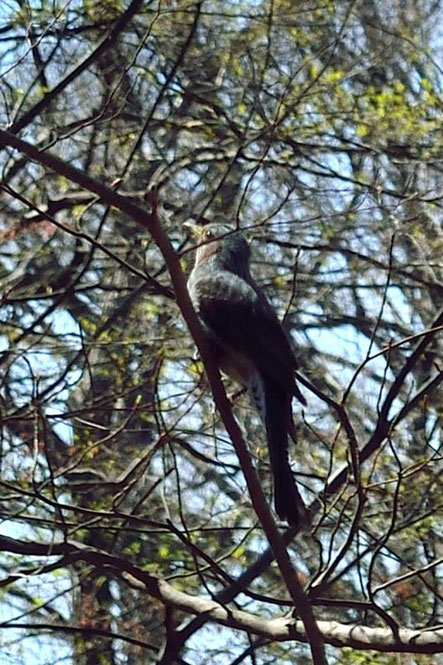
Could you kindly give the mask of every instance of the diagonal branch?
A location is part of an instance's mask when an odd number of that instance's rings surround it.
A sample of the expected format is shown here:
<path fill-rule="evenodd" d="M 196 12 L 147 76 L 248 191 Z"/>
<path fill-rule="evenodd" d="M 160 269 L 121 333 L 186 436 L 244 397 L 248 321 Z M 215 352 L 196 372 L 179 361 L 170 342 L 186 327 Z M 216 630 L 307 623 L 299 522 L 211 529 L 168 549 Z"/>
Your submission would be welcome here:
<path fill-rule="evenodd" d="M 170 275 L 179 307 L 198 349 L 206 370 L 216 406 L 233 444 L 244 474 L 254 509 L 260 520 L 274 556 L 291 597 L 304 625 L 311 651 L 314 665 L 326 665 L 323 639 L 315 620 L 314 613 L 291 562 L 283 540 L 278 530 L 257 477 L 250 455 L 240 429 L 232 413 L 231 405 L 227 397 L 217 368 L 207 346 L 206 341 L 189 296 L 184 275 L 177 255 L 162 228 L 156 213 L 156 199 L 154 193 L 151 198 L 153 212 L 149 213 L 120 194 L 76 168 L 47 152 L 42 152 L 30 144 L 4 130 L 0 130 L 0 146 L 12 146 L 36 162 L 46 166 L 86 189 L 95 193 L 108 205 L 112 205 L 127 215 L 134 221 L 148 230 L 162 253 Z"/>
<path fill-rule="evenodd" d="M 57 95 L 61 92 L 96 60 L 103 53 L 109 48 L 114 46 L 117 37 L 125 28 L 129 22 L 136 14 L 143 4 L 143 0 L 132 0 L 126 11 L 118 18 L 113 26 L 103 38 L 96 48 L 87 56 L 56 85 L 50 90 L 32 107 L 10 127 L 10 131 L 15 134 L 25 127 L 47 107 L 54 99 Z"/>
<path fill-rule="evenodd" d="M 48 544 L 23 541 L 0 535 L 0 547 L 2 551 L 31 556 L 61 556 L 60 567 L 81 561 L 97 567 L 101 571 L 106 568 L 118 575 L 133 588 L 139 591 L 148 593 L 167 605 L 204 618 L 240 631 L 254 634 L 273 641 L 288 641 L 309 642 L 303 621 L 285 617 L 269 620 L 247 612 L 229 608 L 214 601 L 184 593 L 176 589 L 165 580 L 157 578 L 134 566 L 122 558 L 110 555 L 103 551 L 72 541 L 57 542 Z M 318 621 L 317 625 L 325 642 L 336 647 L 348 647 L 365 650 L 371 649 L 382 652 L 433 653 L 443 652 L 443 628 L 416 630 L 401 628 L 395 636 L 389 628 L 371 627 L 353 624 L 343 624 L 333 621 Z M 2 627 L 7 627 L 9 622 L 5 622 Z"/>

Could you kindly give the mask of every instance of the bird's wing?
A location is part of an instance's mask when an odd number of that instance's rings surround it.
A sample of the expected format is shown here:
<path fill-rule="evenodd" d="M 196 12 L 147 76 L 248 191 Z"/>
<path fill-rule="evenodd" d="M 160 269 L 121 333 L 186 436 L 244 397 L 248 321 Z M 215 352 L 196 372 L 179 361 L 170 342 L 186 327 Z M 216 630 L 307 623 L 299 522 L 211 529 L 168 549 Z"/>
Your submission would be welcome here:
<path fill-rule="evenodd" d="M 220 342 L 228 349 L 234 350 L 253 362 L 259 371 L 273 379 L 291 391 L 294 384 L 293 374 L 297 366 L 296 360 L 288 340 L 273 310 L 259 289 L 238 276 L 227 271 L 220 271 L 214 275 L 202 277 L 195 286 L 198 292 L 199 313 L 204 322 Z"/>

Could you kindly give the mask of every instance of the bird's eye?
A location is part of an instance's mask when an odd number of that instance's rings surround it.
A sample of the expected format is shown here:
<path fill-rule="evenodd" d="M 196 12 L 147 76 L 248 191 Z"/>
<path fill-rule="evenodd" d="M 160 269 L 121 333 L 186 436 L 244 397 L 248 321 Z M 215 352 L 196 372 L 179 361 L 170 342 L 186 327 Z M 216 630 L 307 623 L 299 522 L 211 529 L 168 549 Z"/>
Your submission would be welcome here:
<path fill-rule="evenodd" d="M 209 230 L 208 229 L 205 233 L 205 238 L 208 239 L 208 240 L 213 238 L 214 237 L 211 231 Z"/>

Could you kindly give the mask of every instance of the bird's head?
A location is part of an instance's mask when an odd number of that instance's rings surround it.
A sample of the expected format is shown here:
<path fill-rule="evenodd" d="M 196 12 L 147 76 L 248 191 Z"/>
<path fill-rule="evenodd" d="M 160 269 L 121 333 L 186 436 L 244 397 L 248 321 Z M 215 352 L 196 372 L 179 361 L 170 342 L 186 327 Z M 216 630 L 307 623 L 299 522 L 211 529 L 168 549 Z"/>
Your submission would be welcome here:
<path fill-rule="evenodd" d="M 187 230 L 192 240 L 196 243 L 197 247 L 195 262 L 195 267 L 200 266 L 210 261 L 221 269 L 230 271 L 245 277 L 249 274 L 249 246 L 242 233 L 230 225 L 222 222 L 207 224 L 203 226 L 190 222 L 185 222 L 184 226 Z"/>

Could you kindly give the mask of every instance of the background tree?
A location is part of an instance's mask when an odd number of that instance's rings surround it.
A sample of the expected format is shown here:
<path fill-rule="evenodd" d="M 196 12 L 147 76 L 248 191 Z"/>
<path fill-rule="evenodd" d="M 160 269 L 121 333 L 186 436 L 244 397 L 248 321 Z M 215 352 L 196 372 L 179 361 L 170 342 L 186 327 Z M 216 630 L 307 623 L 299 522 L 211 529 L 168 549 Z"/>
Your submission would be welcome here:
<path fill-rule="evenodd" d="M 443 284 L 442 280 L 441 73 L 436 29 L 442 13 L 438 1 L 367 2 L 212 1 L 11 2 L 1 7 L 1 283 L 1 544 L 3 657 L 13 662 L 100 664 L 179 663 L 421 663 L 442 649 L 442 504 L 441 455 Z M 297 350 L 309 408 L 295 413 L 300 443 L 291 452 L 297 479 L 311 513 L 311 526 L 301 532 L 274 526 L 248 464 L 244 436 L 268 502 L 272 487 L 263 430 L 245 395 L 232 398 L 237 430 L 216 374 L 201 347 L 211 384 L 194 349 L 200 337 L 184 290 L 180 266 L 189 271 L 193 255 L 182 226 L 189 217 L 201 222 L 222 217 L 243 228 L 252 244 L 254 275 L 277 308 Z M 326 657 L 308 619 L 312 610 L 326 645 Z"/>

